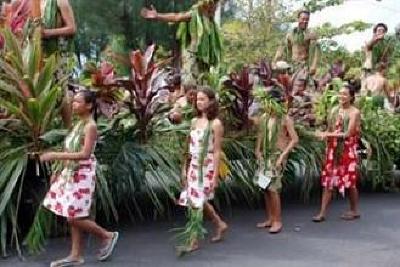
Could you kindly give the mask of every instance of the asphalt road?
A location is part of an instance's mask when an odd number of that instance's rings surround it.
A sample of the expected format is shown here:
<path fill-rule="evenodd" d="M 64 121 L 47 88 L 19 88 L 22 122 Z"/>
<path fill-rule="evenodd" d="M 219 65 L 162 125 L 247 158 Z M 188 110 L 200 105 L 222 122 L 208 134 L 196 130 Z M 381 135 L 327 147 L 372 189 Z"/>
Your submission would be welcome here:
<path fill-rule="evenodd" d="M 342 221 L 339 217 L 342 211 L 346 209 L 347 202 L 340 200 L 334 200 L 327 222 L 319 224 L 312 223 L 310 219 L 316 212 L 318 208 L 317 204 L 290 204 L 284 205 L 284 231 L 278 235 L 271 235 L 263 230 L 255 229 L 255 224 L 261 219 L 263 214 L 262 210 L 236 209 L 229 215 L 225 216 L 231 227 L 224 242 L 217 244 L 212 244 L 207 241 L 202 243 L 202 249 L 188 256 L 177 258 L 175 254 L 172 228 L 182 225 L 182 220 L 162 222 L 153 222 L 121 228 L 121 239 L 110 262 L 97 264 L 94 254 L 95 243 L 93 239 L 89 239 L 85 266 L 97 266 L 112 267 L 119 266 L 174 267 L 178 266 L 203 267 L 243 267 L 268 266 L 291 267 L 345 267 L 349 266 L 376 267 L 400 267 L 400 194 L 373 194 L 361 196 L 361 208 L 362 216 L 360 220 L 350 222 Z M 24 262 L 16 258 L 9 258 L 5 260 L 0 260 L 0 267 L 30 267 L 49 266 L 50 261 L 66 255 L 68 251 L 68 238 L 63 239 L 54 239 L 50 241 L 45 252 L 39 256 L 29 258 Z"/>

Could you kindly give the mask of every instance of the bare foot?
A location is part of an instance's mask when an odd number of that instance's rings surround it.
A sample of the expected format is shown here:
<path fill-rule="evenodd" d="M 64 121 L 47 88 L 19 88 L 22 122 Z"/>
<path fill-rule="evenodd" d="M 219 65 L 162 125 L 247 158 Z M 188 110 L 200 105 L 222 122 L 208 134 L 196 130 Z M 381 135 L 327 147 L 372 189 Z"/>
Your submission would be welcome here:
<path fill-rule="evenodd" d="M 189 246 L 180 246 L 176 247 L 176 252 L 178 257 L 180 257 L 184 256 L 184 255 L 195 251 L 199 249 L 199 245 L 197 241 L 195 241 Z"/>
<path fill-rule="evenodd" d="M 221 222 L 218 227 L 217 227 L 215 236 L 211 239 L 211 242 L 218 242 L 222 240 L 225 232 L 227 231 L 228 227 L 228 226 L 225 222 Z"/>
<path fill-rule="evenodd" d="M 270 220 L 266 220 L 266 221 L 258 223 L 257 223 L 256 227 L 259 228 L 267 228 L 271 227 L 271 222 Z"/>
<path fill-rule="evenodd" d="M 270 234 L 277 234 L 281 232 L 283 227 L 283 226 L 282 222 L 275 222 L 274 224 L 273 222 L 269 231 Z"/>

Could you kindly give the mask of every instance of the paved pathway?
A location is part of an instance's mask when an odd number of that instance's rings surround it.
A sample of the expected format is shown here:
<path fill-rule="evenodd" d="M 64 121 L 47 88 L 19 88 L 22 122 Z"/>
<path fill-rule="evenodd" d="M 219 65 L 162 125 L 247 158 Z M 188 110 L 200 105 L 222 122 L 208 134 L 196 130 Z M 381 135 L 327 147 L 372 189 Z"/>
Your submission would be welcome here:
<path fill-rule="evenodd" d="M 262 216 L 262 210 L 248 210 L 244 209 L 234 210 L 227 220 L 231 227 L 226 239 L 223 243 L 216 244 L 204 243 L 201 250 L 181 259 L 175 257 L 173 235 L 169 230 L 177 226 L 182 225 L 182 221 L 174 222 L 157 222 L 127 227 L 121 230 L 121 238 L 111 262 L 96 264 L 92 249 L 88 250 L 85 266 L 117 267 L 115 266 L 166 267 L 186 266 L 195 267 L 246 267 L 267 266 L 290 267 L 359 267 L 400 267 L 400 195 L 392 194 L 377 194 L 375 195 L 363 195 L 361 199 L 362 219 L 354 222 L 346 222 L 339 219 L 340 214 L 346 207 L 346 202 L 342 200 L 334 201 L 328 220 L 321 224 L 312 223 L 310 219 L 317 209 L 317 205 L 284 205 L 284 212 L 285 229 L 280 235 L 271 235 L 254 227 L 256 223 Z M 67 253 L 68 245 L 68 239 L 57 239 L 50 242 L 45 253 L 35 258 L 29 258 L 26 262 L 22 262 L 15 258 L 0 261 L 0 267 L 32 267 L 47 266 L 52 259 L 60 257 Z"/>

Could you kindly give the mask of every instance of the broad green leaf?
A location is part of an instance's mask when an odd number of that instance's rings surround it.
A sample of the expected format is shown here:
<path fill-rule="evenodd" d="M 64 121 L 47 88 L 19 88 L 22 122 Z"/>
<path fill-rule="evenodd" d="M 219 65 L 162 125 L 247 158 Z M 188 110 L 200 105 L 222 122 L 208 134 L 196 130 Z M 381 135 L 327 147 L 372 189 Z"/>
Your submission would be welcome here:
<path fill-rule="evenodd" d="M 0 98 L 0 106 L 2 106 L 10 113 L 14 115 L 23 122 L 30 128 L 34 127 L 33 126 L 33 122 L 31 120 L 29 115 L 25 114 L 23 110 L 19 107 L 8 101 L 2 98 Z"/>
<path fill-rule="evenodd" d="M 19 99 L 23 100 L 24 98 L 20 91 L 17 88 L 17 87 L 11 84 L 6 82 L 6 81 L 0 79 L 0 91 L 6 92 L 12 95 L 11 96 L 11 97 L 15 97 Z"/>
<path fill-rule="evenodd" d="M 41 108 L 39 100 L 35 98 L 29 98 L 27 102 L 27 113 L 31 119 L 32 123 L 36 130 L 40 124 L 43 118 L 41 110 Z"/>
<path fill-rule="evenodd" d="M 14 166 L 13 170 L 11 174 L 6 177 L 1 177 L 5 174 L 1 173 L 0 174 L 0 180 L 6 179 L 9 181 L 8 182 L 0 197 L 0 216 L 2 215 L 5 208 L 8 204 L 11 197 L 14 192 L 15 187 L 18 181 L 24 173 L 26 166 L 26 160 L 24 156 L 23 158 L 19 158 L 9 162 L 6 163 Z"/>
<path fill-rule="evenodd" d="M 35 90 L 38 95 L 42 96 L 42 93 L 47 91 L 53 83 L 54 81 L 54 74 L 56 70 L 55 58 L 53 54 L 50 58 L 46 59 L 44 67 L 41 71 L 37 82 L 35 85 Z"/>
<path fill-rule="evenodd" d="M 2 31 L 5 39 L 5 47 L 6 51 L 12 53 L 15 57 L 15 63 L 20 66 L 24 65 L 23 64 L 22 55 L 22 51 L 20 46 L 15 36 L 11 31 L 9 28 L 6 28 Z"/>

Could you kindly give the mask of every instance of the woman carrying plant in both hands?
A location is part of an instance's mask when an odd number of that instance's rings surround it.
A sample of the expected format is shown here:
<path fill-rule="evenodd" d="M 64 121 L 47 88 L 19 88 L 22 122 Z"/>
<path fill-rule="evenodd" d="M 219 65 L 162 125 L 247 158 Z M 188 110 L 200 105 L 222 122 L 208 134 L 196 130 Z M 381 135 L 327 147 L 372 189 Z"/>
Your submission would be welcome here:
<path fill-rule="evenodd" d="M 298 136 L 295 130 L 293 120 L 288 115 L 284 113 L 284 109 L 281 105 L 284 99 L 283 92 L 279 89 L 275 88 L 268 92 L 268 101 L 273 104 L 266 104 L 266 112 L 260 117 L 260 125 L 257 137 L 255 153 L 260 166 L 259 172 L 270 181 L 266 182 L 259 181 L 263 178 L 258 177 L 258 184 L 264 191 L 264 196 L 266 216 L 265 221 L 257 224 L 257 228 L 269 228 L 269 233 L 274 234 L 279 233 L 283 227 L 281 215 L 281 205 L 280 194 L 282 187 L 282 180 L 287 158 L 289 154 L 299 141 Z"/>
<path fill-rule="evenodd" d="M 194 215 L 189 218 L 189 223 L 196 224 L 198 231 L 189 234 L 185 241 L 186 243 L 180 252 L 190 252 L 199 248 L 198 242 L 203 233 L 202 223 L 201 219 L 203 214 L 212 221 L 215 226 L 215 234 L 211 241 L 214 242 L 222 241 L 224 233 L 228 227 L 209 202 L 214 196 L 214 190 L 218 187 L 219 177 L 218 178 L 222 150 L 221 146 L 223 137 L 223 126 L 221 122 L 217 117 L 218 113 L 218 104 L 214 91 L 207 87 L 198 87 L 195 109 L 198 116 L 192 120 L 192 123 L 189 138 L 189 156 L 183 166 L 182 172 L 184 189 L 180 196 L 178 204 L 189 208 L 189 214 Z M 193 219 L 194 216 L 198 219 Z"/>
<path fill-rule="evenodd" d="M 80 118 L 65 140 L 65 152 L 49 152 L 45 153 L 40 156 L 40 161 L 63 161 L 63 170 L 59 173 L 53 174 L 51 180 L 51 186 L 43 202 L 43 206 L 55 214 L 67 218 L 69 224 L 71 228 L 71 233 L 72 245 L 70 254 L 67 258 L 52 262 L 50 266 L 54 267 L 59 266 L 76 266 L 84 263 L 82 256 L 82 235 L 84 231 L 93 234 L 101 240 L 102 246 L 98 254 L 98 261 L 106 261 L 111 255 L 118 239 L 118 232 L 109 232 L 98 225 L 93 220 L 89 219 L 92 199 L 95 188 L 95 180 L 96 160 L 93 153 L 95 148 L 97 137 L 97 128 L 96 123 L 92 116 L 96 109 L 96 102 L 95 93 L 87 90 L 76 93 L 72 105 L 74 113 Z"/>
<path fill-rule="evenodd" d="M 329 120 L 328 131 L 324 132 L 316 132 L 316 136 L 322 140 L 326 140 L 327 144 L 325 159 L 325 164 L 322 173 L 321 180 L 323 191 L 320 211 L 313 219 L 314 222 L 321 222 L 325 220 L 328 206 L 331 200 L 334 187 L 337 187 L 340 193 L 344 196 L 346 188 L 349 192 L 350 210 L 344 213 L 341 218 L 345 220 L 352 220 L 360 218 L 360 214 L 358 208 L 359 197 L 357 188 L 358 164 L 357 149 L 360 136 L 361 120 L 360 111 L 353 105 L 355 97 L 355 88 L 349 84 L 345 84 L 339 93 L 339 98 L 340 106 L 332 110 L 331 119 Z"/>

